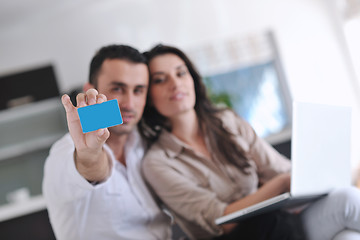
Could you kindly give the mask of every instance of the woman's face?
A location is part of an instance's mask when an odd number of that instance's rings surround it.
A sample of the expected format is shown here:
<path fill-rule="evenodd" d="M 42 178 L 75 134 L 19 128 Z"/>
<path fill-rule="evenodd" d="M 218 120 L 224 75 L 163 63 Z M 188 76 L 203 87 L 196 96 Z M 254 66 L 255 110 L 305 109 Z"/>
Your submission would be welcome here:
<path fill-rule="evenodd" d="M 149 64 L 150 72 L 150 79 L 151 79 L 149 92 L 152 103 L 159 113 L 166 117 L 170 118 L 190 110 L 193 110 L 195 105 L 195 98 L 194 81 L 186 66 L 184 61 L 181 58 L 174 54 L 169 53 L 157 56 L 151 60 Z"/>

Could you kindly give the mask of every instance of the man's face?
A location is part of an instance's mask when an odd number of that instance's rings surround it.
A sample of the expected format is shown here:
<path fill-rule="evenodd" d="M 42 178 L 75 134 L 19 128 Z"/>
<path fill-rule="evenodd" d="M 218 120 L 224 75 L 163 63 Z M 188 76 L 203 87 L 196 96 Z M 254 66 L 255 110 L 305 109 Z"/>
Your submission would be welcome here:
<path fill-rule="evenodd" d="M 103 62 L 97 78 L 97 88 L 98 92 L 106 95 L 108 100 L 117 99 L 118 101 L 124 124 L 109 128 L 110 133 L 118 135 L 127 134 L 131 132 L 141 118 L 145 105 L 149 79 L 148 70 L 146 64 L 140 63 L 134 63 L 126 60 L 114 59 L 108 59 Z"/>

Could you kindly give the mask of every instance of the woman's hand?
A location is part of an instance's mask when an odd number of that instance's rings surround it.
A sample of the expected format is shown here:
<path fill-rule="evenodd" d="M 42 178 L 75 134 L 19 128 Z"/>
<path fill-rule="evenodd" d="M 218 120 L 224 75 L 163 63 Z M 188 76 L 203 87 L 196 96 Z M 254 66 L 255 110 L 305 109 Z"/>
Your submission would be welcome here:
<path fill-rule="evenodd" d="M 283 173 L 278 175 L 273 178 L 274 180 L 279 181 L 279 185 L 282 186 L 283 189 L 281 193 L 288 192 L 290 192 L 291 178 L 291 177 L 290 173 Z"/>
<path fill-rule="evenodd" d="M 284 173 L 276 176 L 269 181 L 262 185 L 256 192 L 245 197 L 235 202 L 228 205 L 224 211 L 224 215 L 226 215 L 255 204 L 276 196 L 282 193 L 290 191 L 290 187 L 291 175 L 288 173 Z M 226 234 L 229 232 L 237 225 L 235 224 L 226 224 L 222 226 Z"/>

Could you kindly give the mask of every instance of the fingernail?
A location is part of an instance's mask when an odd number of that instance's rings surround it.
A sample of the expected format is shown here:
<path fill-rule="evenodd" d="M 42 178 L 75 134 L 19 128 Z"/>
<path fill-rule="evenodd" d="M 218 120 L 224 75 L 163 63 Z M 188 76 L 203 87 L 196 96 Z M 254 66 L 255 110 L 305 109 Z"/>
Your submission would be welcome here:
<path fill-rule="evenodd" d="M 91 105 L 96 104 L 96 100 L 92 98 L 89 100 L 89 104 Z"/>
<path fill-rule="evenodd" d="M 79 103 L 79 107 L 83 107 L 87 105 L 86 104 L 85 101 L 80 101 Z"/>
<path fill-rule="evenodd" d="M 66 94 L 65 93 L 62 97 L 63 102 L 64 101 L 67 101 L 69 98 L 70 97 Z"/>
<path fill-rule="evenodd" d="M 98 131 L 98 135 L 99 137 L 103 135 L 105 133 L 105 129 L 99 129 Z"/>

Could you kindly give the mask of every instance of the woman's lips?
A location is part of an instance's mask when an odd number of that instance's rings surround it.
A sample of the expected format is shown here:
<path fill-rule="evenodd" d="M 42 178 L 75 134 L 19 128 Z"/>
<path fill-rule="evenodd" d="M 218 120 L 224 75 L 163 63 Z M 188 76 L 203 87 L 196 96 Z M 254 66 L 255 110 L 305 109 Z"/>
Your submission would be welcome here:
<path fill-rule="evenodd" d="M 174 101 L 181 100 L 186 96 L 186 94 L 182 92 L 179 92 L 175 94 L 170 97 L 170 100 Z"/>

